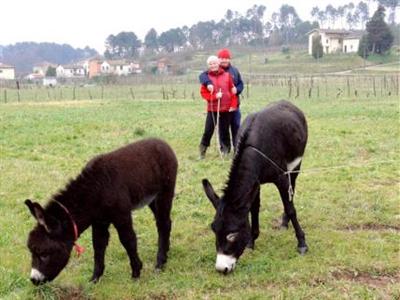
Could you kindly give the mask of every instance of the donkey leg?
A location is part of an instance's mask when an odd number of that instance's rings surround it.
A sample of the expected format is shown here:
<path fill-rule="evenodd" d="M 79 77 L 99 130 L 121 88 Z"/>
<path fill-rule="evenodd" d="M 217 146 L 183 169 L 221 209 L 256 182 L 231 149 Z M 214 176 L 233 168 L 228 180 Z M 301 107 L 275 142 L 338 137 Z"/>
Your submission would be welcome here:
<path fill-rule="evenodd" d="M 292 223 L 298 242 L 298 251 L 300 254 L 304 254 L 308 251 L 308 247 L 305 240 L 305 235 L 297 219 L 296 209 L 295 209 L 293 201 L 293 196 L 289 198 L 289 182 L 288 177 L 284 176 L 277 182 L 277 186 L 284 206 L 285 213 Z M 292 189 L 294 195 L 294 191 L 296 176 L 292 176 L 297 174 L 291 174 L 291 176 Z"/>
<path fill-rule="evenodd" d="M 288 225 L 290 220 L 289 219 L 285 212 L 284 211 L 282 215 L 281 226 L 280 224 L 281 229 L 288 229 Z"/>
<path fill-rule="evenodd" d="M 259 234 L 259 219 L 260 199 L 260 187 L 258 187 L 258 190 L 254 199 L 250 210 L 251 214 L 251 239 L 247 245 L 248 248 L 253 249 L 254 249 L 255 244 L 255 240 L 258 238 Z"/>
<path fill-rule="evenodd" d="M 129 214 L 121 218 L 117 221 L 113 223 L 118 233 L 120 241 L 126 250 L 129 257 L 132 271 L 132 277 L 137 279 L 140 275 L 140 272 L 142 267 L 142 263 L 137 253 L 137 242 L 136 235 L 132 227 L 132 221 L 131 216 L 129 211 Z"/>
<path fill-rule="evenodd" d="M 94 252 L 94 269 L 93 274 L 90 281 L 96 283 L 103 274 L 104 270 L 104 263 L 105 251 L 108 244 L 109 238 L 109 232 L 108 230 L 110 223 L 98 223 L 100 222 L 92 224 L 92 240 Z"/>
<path fill-rule="evenodd" d="M 158 248 L 156 264 L 156 269 L 161 269 L 167 261 L 168 256 L 167 255 L 170 245 L 170 238 L 171 224 L 170 213 L 172 206 L 172 202 L 174 195 L 174 189 L 162 193 L 158 195 L 156 199 L 149 205 L 154 215 L 158 232 Z"/>

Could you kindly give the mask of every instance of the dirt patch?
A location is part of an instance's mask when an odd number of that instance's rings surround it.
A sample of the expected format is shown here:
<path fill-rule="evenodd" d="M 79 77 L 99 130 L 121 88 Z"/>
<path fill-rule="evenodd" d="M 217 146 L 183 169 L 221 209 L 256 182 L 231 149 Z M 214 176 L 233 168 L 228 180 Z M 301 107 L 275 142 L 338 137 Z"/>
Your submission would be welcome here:
<path fill-rule="evenodd" d="M 363 272 L 354 271 L 346 270 L 340 270 L 330 273 L 336 280 L 342 280 L 355 282 L 377 288 L 383 288 L 390 284 L 393 284 L 400 281 L 400 272 L 394 275 L 387 275 L 389 274 L 381 275 L 374 275 L 369 273 Z"/>
<path fill-rule="evenodd" d="M 378 231 L 399 231 L 400 233 L 400 225 L 391 225 L 372 223 L 369 223 L 365 224 L 359 224 L 349 225 L 339 229 L 342 229 L 340 230 L 357 231 L 365 230 Z"/>

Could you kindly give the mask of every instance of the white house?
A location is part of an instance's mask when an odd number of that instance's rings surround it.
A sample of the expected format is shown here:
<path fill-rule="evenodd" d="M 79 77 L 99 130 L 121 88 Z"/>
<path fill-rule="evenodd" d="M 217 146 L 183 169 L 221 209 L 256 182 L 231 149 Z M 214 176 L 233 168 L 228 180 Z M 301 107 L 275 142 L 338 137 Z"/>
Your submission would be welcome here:
<path fill-rule="evenodd" d="M 359 43 L 361 38 L 363 34 L 363 31 L 356 31 L 329 29 L 314 29 L 307 33 L 309 37 L 309 44 L 308 51 L 311 56 L 312 50 L 313 37 L 320 35 L 323 48 L 323 52 L 326 54 L 331 53 L 338 53 L 336 52 L 348 53 L 357 52 L 359 47 Z"/>
<path fill-rule="evenodd" d="M 112 73 L 111 67 L 109 63 L 107 61 L 103 61 L 101 64 L 101 68 L 100 72 L 103 74 L 108 74 Z"/>
<path fill-rule="evenodd" d="M 86 72 L 83 66 L 79 65 L 59 65 L 56 69 L 57 78 L 58 77 L 69 78 L 84 77 L 86 74 Z"/>
<path fill-rule="evenodd" d="M 44 77 L 43 80 L 43 86 L 49 87 L 53 87 L 57 85 L 57 79 L 54 77 Z"/>
<path fill-rule="evenodd" d="M 124 60 L 109 60 L 108 62 L 110 66 L 110 72 L 115 75 L 121 76 L 122 75 L 126 76 L 132 74 L 136 74 L 141 73 L 140 64 L 136 62 Z"/>
<path fill-rule="evenodd" d="M 0 63 L 0 79 L 4 79 L 11 80 L 15 79 L 15 67 L 10 65 L 5 65 L 7 64 Z"/>

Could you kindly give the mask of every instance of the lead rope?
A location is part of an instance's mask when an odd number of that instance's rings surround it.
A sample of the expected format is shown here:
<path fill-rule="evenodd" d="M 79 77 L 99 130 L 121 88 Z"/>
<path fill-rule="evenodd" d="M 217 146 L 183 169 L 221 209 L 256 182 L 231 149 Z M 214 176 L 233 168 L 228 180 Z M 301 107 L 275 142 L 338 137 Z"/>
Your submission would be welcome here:
<path fill-rule="evenodd" d="M 295 173 L 315 173 L 333 170 L 337 169 L 350 168 L 357 168 L 369 166 L 373 165 L 388 164 L 390 164 L 398 162 L 394 160 L 380 161 L 371 163 L 363 164 L 362 166 L 358 165 L 341 165 L 330 167 L 325 167 L 315 168 L 303 170 L 296 170 L 288 171 L 290 170 L 285 170 L 282 168 L 276 163 L 262 152 L 255 147 L 250 145 L 247 146 L 249 147 L 259 154 L 264 158 L 276 168 L 282 172 L 282 175 L 287 175 L 288 177 L 289 186 L 288 191 L 290 201 L 292 201 L 294 193 L 292 185 L 291 180 L 290 174 Z"/>
<path fill-rule="evenodd" d="M 283 174 L 283 175 L 287 175 L 289 184 L 288 191 L 289 201 L 291 201 L 293 200 L 293 196 L 294 194 L 292 185 L 291 180 L 291 175 L 290 177 L 291 171 L 284 170 L 283 168 L 282 168 L 276 163 L 262 152 L 253 146 L 248 146 L 259 154 L 269 162 L 276 168 L 280 170 Z"/>

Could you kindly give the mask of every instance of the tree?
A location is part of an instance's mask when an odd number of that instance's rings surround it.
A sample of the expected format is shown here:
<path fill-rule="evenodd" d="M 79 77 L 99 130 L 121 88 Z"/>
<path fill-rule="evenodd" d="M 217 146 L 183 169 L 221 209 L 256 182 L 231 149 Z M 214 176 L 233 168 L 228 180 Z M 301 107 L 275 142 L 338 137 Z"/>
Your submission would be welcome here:
<path fill-rule="evenodd" d="M 146 35 L 144 40 L 144 44 L 147 49 L 152 50 L 154 51 L 158 49 L 158 36 L 156 30 L 153 28 L 151 28 Z"/>
<path fill-rule="evenodd" d="M 369 17 L 369 8 L 367 4 L 365 2 L 361 1 L 357 4 L 356 11 L 358 14 L 359 15 L 362 28 L 363 30 L 365 27 L 365 23 L 368 21 Z"/>
<path fill-rule="evenodd" d="M 372 53 L 376 53 L 381 54 L 385 52 L 391 48 L 394 38 L 388 25 L 385 21 L 385 8 L 380 4 L 377 10 L 372 17 L 367 23 L 366 26 L 367 34 L 368 48 Z"/>
<path fill-rule="evenodd" d="M 327 17 L 324 11 L 322 10 L 321 9 L 318 13 L 317 17 L 320 25 L 320 28 L 323 28 L 324 27 L 324 23 L 327 19 Z"/>
<path fill-rule="evenodd" d="M 333 27 L 334 27 L 336 22 L 337 16 L 337 10 L 330 4 L 326 6 L 325 11 L 326 14 L 330 20 L 332 28 Z"/>
<path fill-rule="evenodd" d="M 159 45 L 164 48 L 167 52 L 174 52 L 176 49 L 176 47 L 184 46 L 186 42 L 186 38 L 181 28 L 174 28 L 176 29 L 171 29 L 167 31 L 162 33 L 159 38 Z"/>
<path fill-rule="evenodd" d="M 364 34 L 361 39 L 359 44 L 358 53 L 359 56 L 364 58 L 365 59 L 369 56 L 368 43 L 368 39 L 366 34 Z"/>
<path fill-rule="evenodd" d="M 378 3 L 381 5 L 390 9 L 389 20 L 388 20 L 390 24 L 395 24 L 396 16 L 396 10 L 400 5 L 400 0 L 378 0 Z"/>
<path fill-rule="evenodd" d="M 285 4 L 280 7 L 279 14 L 279 23 L 281 24 L 281 28 L 280 28 L 284 35 L 285 39 L 285 43 L 288 44 L 290 39 L 293 37 L 293 30 L 296 25 L 301 22 L 301 21 L 294 7 L 286 4 Z"/>
<path fill-rule="evenodd" d="M 312 8 L 311 13 L 310 13 L 312 17 L 315 20 L 313 21 L 318 21 L 319 19 L 318 20 L 318 15 L 320 11 L 319 7 L 316 6 Z"/>
<path fill-rule="evenodd" d="M 116 35 L 109 35 L 106 40 L 106 50 L 105 55 L 110 56 L 110 58 L 115 58 L 119 59 L 124 58 L 133 58 L 138 54 L 138 50 L 141 46 L 141 41 L 139 40 L 134 32 L 121 32 Z"/>
<path fill-rule="evenodd" d="M 343 20 L 345 16 L 346 10 L 346 6 L 339 6 L 337 9 L 337 13 L 338 17 L 340 17 L 341 28 L 343 28 L 344 27 Z"/>
<path fill-rule="evenodd" d="M 46 71 L 46 72 L 45 76 L 48 77 L 56 77 L 56 68 L 55 68 L 51 66 L 49 66 Z"/>
<path fill-rule="evenodd" d="M 323 55 L 323 48 L 321 40 L 321 35 L 317 34 L 319 35 L 314 35 L 312 38 L 312 56 L 316 59 L 320 59 Z"/>

